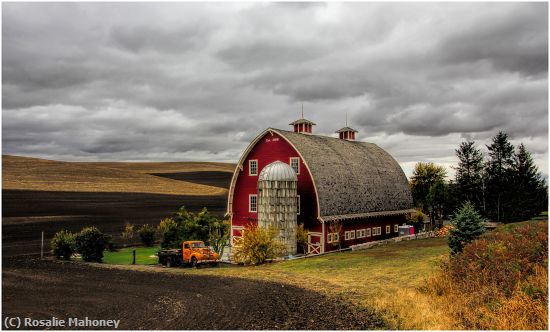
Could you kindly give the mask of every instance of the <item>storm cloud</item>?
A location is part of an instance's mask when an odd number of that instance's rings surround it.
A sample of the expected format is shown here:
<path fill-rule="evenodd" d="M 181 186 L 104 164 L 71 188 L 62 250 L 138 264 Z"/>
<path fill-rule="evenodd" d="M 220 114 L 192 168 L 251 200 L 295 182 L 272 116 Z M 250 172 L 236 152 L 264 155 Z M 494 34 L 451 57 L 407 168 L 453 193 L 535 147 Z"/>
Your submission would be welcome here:
<path fill-rule="evenodd" d="M 249 141 L 266 127 L 289 128 L 287 124 L 299 117 L 303 105 L 306 117 L 317 123 L 315 133 L 329 135 L 344 125 L 346 114 L 359 139 L 375 143 L 391 152 L 409 176 L 415 161 L 432 161 L 449 167 L 455 162 L 454 150 L 464 138 L 475 139 L 482 148 L 500 129 L 508 133 L 514 144 L 525 142 L 543 173 L 548 175 L 548 10 L 546 3 L 233 3 L 213 4 L 191 3 L 3 3 L 2 14 L 2 137 L 3 153 L 67 160 L 149 160 L 160 161 L 199 160 L 236 162 Z"/>

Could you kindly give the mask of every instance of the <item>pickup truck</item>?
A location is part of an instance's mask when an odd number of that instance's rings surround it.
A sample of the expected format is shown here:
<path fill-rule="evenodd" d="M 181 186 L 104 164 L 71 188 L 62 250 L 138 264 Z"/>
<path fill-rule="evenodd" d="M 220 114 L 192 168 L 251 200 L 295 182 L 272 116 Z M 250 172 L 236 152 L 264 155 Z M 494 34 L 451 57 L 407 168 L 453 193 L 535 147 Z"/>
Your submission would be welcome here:
<path fill-rule="evenodd" d="M 170 249 L 162 250 L 157 253 L 159 259 L 159 263 L 168 267 L 186 265 L 196 267 L 201 264 L 208 264 L 217 265 L 219 262 L 219 258 L 218 254 L 205 245 L 203 241 L 184 241 L 182 244 L 180 249 Z"/>

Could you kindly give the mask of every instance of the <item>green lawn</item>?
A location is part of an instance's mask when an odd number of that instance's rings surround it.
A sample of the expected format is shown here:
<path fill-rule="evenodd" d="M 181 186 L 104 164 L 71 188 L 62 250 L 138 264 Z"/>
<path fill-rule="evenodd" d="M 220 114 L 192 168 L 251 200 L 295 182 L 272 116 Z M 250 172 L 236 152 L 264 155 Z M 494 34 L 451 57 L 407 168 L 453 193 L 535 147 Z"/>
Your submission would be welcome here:
<path fill-rule="evenodd" d="M 159 259 L 154 255 L 159 251 L 159 247 L 132 247 L 130 248 L 124 248 L 119 250 L 115 252 L 105 251 L 104 254 L 103 262 L 109 264 L 120 264 L 125 265 L 132 264 L 133 256 L 133 250 L 136 250 L 136 264 L 144 265 L 157 264 Z"/>

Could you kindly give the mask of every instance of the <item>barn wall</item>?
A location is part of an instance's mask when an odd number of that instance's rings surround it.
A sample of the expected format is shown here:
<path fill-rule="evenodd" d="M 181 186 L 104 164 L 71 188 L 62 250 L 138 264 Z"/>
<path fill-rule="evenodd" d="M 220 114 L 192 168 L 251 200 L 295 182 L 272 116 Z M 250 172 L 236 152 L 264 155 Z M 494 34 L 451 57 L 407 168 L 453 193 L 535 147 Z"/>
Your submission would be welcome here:
<path fill-rule="evenodd" d="M 257 213 L 248 212 L 248 200 L 250 194 L 257 194 L 257 185 L 258 177 L 264 167 L 277 160 L 290 164 L 290 157 L 299 157 L 299 155 L 290 144 L 277 134 L 266 133 L 256 144 L 251 150 L 249 154 L 243 162 L 243 170 L 239 172 L 236 182 L 233 196 L 232 215 L 232 226 L 243 227 L 250 223 L 257 224 Z M 321 225 L 317 218 L 317 206 L 314 187 L 311 176 L 300 157 L 300 174 L 298 174 L 298 181 L 297 194 L 300 195 L 300 213 L 297 217 L 298 223 L 304 223 L 306 228 L 312 231 L 321 232 Z M 249 160 L 258 160 L 258 175 L 254 176 L 249 176 Z M 233 236 L 239 236 L 240 232 L 234 231 Z"/>
<path fill-rule="evenodd" d="M 365 219 L 349 220 L 341 222 L 342 230 L 340 234 L 341 238 L 341 248 L 346 248 L 352 245 L 391 238 L 398 236 L 398 232 L 394 232 L 394 225 L 401 225 L 406 222 L 405 216 L 390 216 L 388 217 L 369 218 Z M 325 251 L 338 250 L 338 245 L 328 243 L 329 224 L 327 223 L 326 227 L 325 242 Z M 371 235 L 372 236 L 358 239 L 357 236 L 357 230 L 369 228 L 371 229 Z M 354 240 L 345 240 L 345 231 L 356 230 L 356 235 Z M 382 234 L 377 236 L 372 235 L 372 227 L 382 227 Z M 390 224 L 390 233 L 386 234 L 386 226 Z"/>

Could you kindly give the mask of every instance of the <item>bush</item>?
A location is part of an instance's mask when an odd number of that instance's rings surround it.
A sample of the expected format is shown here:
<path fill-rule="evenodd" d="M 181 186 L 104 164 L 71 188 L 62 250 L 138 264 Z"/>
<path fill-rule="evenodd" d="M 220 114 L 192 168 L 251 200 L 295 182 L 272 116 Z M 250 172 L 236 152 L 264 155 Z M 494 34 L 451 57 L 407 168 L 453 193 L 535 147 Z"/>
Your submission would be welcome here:
<path fill-rule="evenodd" d="M 453 312 L 462 325 L 461 329 L 484 330 L 548 330 L 548 226 L 547 221 L 525 223 L 513 228 L 501 228 L 483 235 L 477 240 L 464 246 L 463 251 L 452 256 L 442 269 L 441 273 L 428 282 L 432 285 L 431 292 L 439 298 L 445 306 L 449 307 L 448 311 Z"/>
<path fill-rule="evenodd" d="M 160 221 L 158 228 L 160 234 L 162 239 L 161 244 L 161 248 L 178 248 L 181 242 L 178 235 L 178 226 L 176 222 L 171 218 L 165 218 Z"/>
<path fill-rule="evenodd" d="M 209 244 L 217 254 L 221 257 L 223 253 L 225 247 L 229 239 L 230 235 L 231 224 L 229 220 L 222 220 L 214 219 L 210 224 Z"/>
<path fill-rule="evenodd" d="M 421 210 L 417 210 L 416 212 L 409 214 L 406 218 L 408 223 L 409 223 L 414 227 L 415 233 L 418 233 L 424 229 L 424 221 L 427 217 L 426 216 Z"/>
<path fill-rule="evenodd" d="M 83 261 L 89 261 L 102 262 L 103 254 L 105 247 L 105 239 L 104 235 L 100 230 L 95 227 L 88 227 L 81 230 L 81 232 L 77 235 L 75 240 L 76 244 L 76 251 L 81 254 Z"/>
<path fill-rule="evenodd" d="M 483 225 L 483 220 L 475 209 L 474 205 L 467 201 L 456 213 L 454 219 L 451 221 L 454 227 L 449 233 L 448 243 L 452 253 L 457 253 L 462 251 L 464 246 L 477 238 L 486 231 Z"/>
<path fill-rule="evenodd" d="M 144 224 L 139 228 L 138 233 L 143 244 L 147 247 L 148 247 L 152 246 L 155 240 L 156 236 L 156 228 L 148 224 Z"/>
<path fill-rule="evenodd" d="M 111 252 L 114 252 L 115 250 L 115 243 L 112 235 L 108 234 L 104 234 L 105 247 Z"/>
<path fill-rule="evenodd" d="M 296 231 L 296 237 L 297 243 L 300 247 L 301 245 L 302 251 L 303 253 L 307 253 L 308 235 L 309 234 L 308 230 L 304 228 L 304 224 L 299 224 Z"/>
<path fill-rule="evenodd" d="M 75 242 L 75 235 L 69 231 L 63 230 L 56 233 L 52 239 L 51 242 L 52 251 L 53 255 L 57 258 L 62 258 L 68 261 L 76 249 Z"/>
<path fill-rule="evenodd" d="M 278 231 L 271 227 L 267 229 L 261 228 L 255 225 L 247 225 L 243 231 L 242 237 L 235 239 L 233 250 L 233 260 L 238 263 L 247 264 L 260 264 L 270 259 L 271 259 L 285 255 L 285 246 L 276 240 L 276 238 Z"/>
<path fill-rule="evenodd" d="M 122 241 L 125 246 L 129 245 L 135 237 L 135 232 L 134 225 L 130 224 L 131 223 L 126 223 L 120 237 Z"/>

